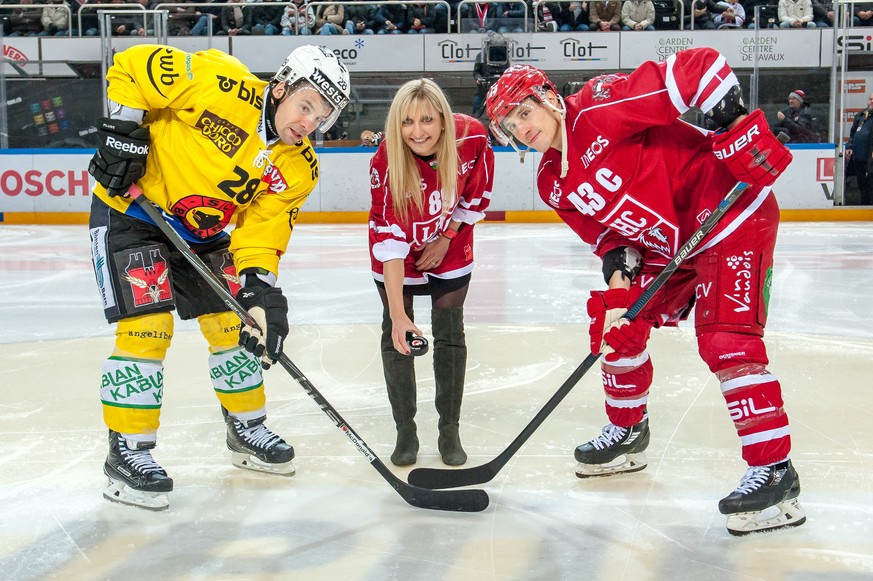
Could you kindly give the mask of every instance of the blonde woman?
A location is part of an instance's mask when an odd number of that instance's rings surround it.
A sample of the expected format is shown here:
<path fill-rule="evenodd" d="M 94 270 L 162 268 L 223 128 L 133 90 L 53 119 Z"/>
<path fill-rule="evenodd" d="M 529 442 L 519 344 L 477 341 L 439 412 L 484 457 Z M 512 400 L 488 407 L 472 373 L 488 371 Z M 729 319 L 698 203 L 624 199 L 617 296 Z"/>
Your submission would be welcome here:
<path fill-rule="evenodd" d="M 462 465 L 468 459 L 459 439 L 459 420 L 467 356 L 463 320 L 463 308 L 473 268 L 473 226 L 483 218 L 491 196 L 494 157 L 485 128 L 477 119 L 461 114 L 453 114 L 442 90 L 435 82 L 423 79 L 407 82 L 397 92 L 389 109 L 385 137 L 370 164 L 372 203 L 369 219 L 369 242 L 373 275 L 383 304 L 381 350 L 387 390 L 397 430 L 397 443 L 390 460 L 397 466 L 415 464 L 419 445 L 414 417 L 417 403 L 414 361 L 407 337 L 422 334 L 413 321 L 413 296 L 431 295 L 435 393 L 435 406 L 439 415 L 438 449 L 445 465 Z"/>

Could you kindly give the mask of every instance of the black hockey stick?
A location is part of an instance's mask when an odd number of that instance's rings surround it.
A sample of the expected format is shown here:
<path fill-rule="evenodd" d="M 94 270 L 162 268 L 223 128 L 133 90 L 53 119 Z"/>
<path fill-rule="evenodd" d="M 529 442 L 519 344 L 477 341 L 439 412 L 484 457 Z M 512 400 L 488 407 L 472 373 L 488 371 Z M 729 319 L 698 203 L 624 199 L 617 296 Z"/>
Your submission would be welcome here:
<path fill-rule="evenodd" d="M 492 460 L 479 466 L 457 469 L 417 468 L 411 471 L 408 478 L 410 484 L 424 488 L 437 489 L 452 488 L 486 483 L 493 479 L 562 401 L 601 356 L 589 354 L 564 383 L 505 450 Z M 630 320 L 637 316 L 653 296 L 678 268 L 713 228 L 749 185 L 739 181 L 682 247 L 643 293 L 630 307 L 624 317 Z M 784 144 L 788 140 L 787 135 L 780 133 L 778 137 Z"/>
<path fill-rule="evenodd" d="M 354 446 L 407 503 L 418 508 L 462 512 L 478 512 L 483 510 L 489 505 L 489 498 L 486 492 L 481 489 L 449 491 L 438 491 L 422 488 L 408 484 L 395 476 L 347 423 L 337 411 L 286 355 L 282 354 L 278 362 L 303 388 L 306 392 L 344 433 Z M 186 242 L 163 217 L 158 209 L 145 197 L 135 183 L 129 188 L 129 193 L 139 204 L 157 226 L 170 240 L 232 311 L 247 325 L 258 329 L 257 324 L 207 265 L 191 250 Z"/>

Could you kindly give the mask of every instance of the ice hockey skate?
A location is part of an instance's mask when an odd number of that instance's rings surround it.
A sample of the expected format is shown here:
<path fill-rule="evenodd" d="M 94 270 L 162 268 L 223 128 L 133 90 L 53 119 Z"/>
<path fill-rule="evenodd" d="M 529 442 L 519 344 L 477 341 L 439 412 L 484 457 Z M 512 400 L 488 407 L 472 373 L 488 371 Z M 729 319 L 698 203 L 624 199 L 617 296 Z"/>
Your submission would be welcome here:
<path fill-rule="evenodd" d="M 145 443 L 129 440 L 120 433 L 110 430 L 109 435 L 109 451 L 104 466 L 104 472 L 109 480 L 108 484 L 103 493 L 104 497 L 111 501 L 157 511 L 167 509 L 169 505 L 168 492 L 173 491 L 173 481 L 162 467 L 154 461 L 150 452 L 155 446 L 155 442 Z"/>
<path fill-rule="evenodd" d="M 621 427 L 610 423 L 603 428 L 601 435 L 588 442 L 577 447 L 575 451 L 575 459 L 579 462 L 576 472 L 577 477 L 582 478 L 608 476 L 623 473 L 637 472 L 645 468 L 647 463 L 644 452 L 649 445 L 650 435 L 647 415 L 641 422 L 628 428 Z"/>
<path fill-rule="evenodd" d="M 742 478 L 738 487 L 730 494 L 719 502 L 720 513 L 727 515 L 727 528 L 730 534 L 737 536 L 789 527 L 801 526 L 807 518 L 798 501 L 800 490 L 799 478 L 790 460 L 767 466 L 753 466 L 748 469 Z"/>
<path fill-rule="evenodd" d="M 289 445 L 280 437 L 267 428 L 264 424 L 265 416 L 249 420 L 242 420 L 230 414 L 222 407 L 227 429 L 227 447 L 232 451 L 232 461 L 233 465 L 244 469 L 286 476 L 291 476 L 295 474 L 296 470 L 292 462 L 295 454 L 293 447 Z"/>

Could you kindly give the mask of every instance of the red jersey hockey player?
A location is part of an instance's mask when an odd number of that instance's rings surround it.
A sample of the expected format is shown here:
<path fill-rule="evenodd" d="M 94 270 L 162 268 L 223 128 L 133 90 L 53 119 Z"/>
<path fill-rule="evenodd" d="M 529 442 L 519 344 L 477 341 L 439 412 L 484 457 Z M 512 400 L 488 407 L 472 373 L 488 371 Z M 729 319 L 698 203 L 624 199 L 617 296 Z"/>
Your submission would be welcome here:
<path fill-rule="evenodd" d="M 459 439 L 459 422 L 467 355 L 463 322 L 463 308 L 473 268 L 473 225 L 483 218 L 491 197 L 494 157 L 484 125 L 469 116 L 452 113 L 441 89 L 432 81 L 424 79 L 407 82 L 398 91 L 389 110 L 385 138 L 370 164 L 372 203 L 369 220 L 369 239 L 372 270 L 383 305 L 381 349 L 386 385 L 397 430 L 397 444 L 390 460 L 396 465 L 415 464 L 419 445 L 414 417 L 416 412 L 416 388 L 414 366 L 406 334 L 422 334 L 413 321 L 413 295 L 430 295 L 434 348 L 435 406 L 439 415 L 439 450 L 444 464 L 461 465 L 468 459 Z"/>
<path fill-rule="evenodd" d="M 747 115 L 737 79 L 722 55 L 710 48 L 684 50 L 659 63 L 647 62 L 630 74 L 608 74 L 590 80 L 579 92 L 564 99 L 541 70 L 521 65 L 509 68 L 488 94 L 487 109 L 495 134 L 505 142 L 515 141 L 543 152 L 536 182 L 542 198 L 603 261 L 603 273 L 610 290 L 592 291 L 588 304 L 592 353 L 603 352 L 602 373 L 609 423 L 598 437 L 576 448 L 579 478 L 643 470 L 650 437 L 646 404 L 654 370 L 645 346 L 651 329 L 676 323 L 694 309 L 699 354 L 719 380 L 725 402 L 742 444 L 742 456 L 749 466 L 738 487 L 718 504 L 732 535 L 802 524 L 806 519 L 798 503 L 799 479 L 789 459 L 790 433 L 779 381 L 767 370 L 768 359 L 763 341 L 779 211 L 770 187 L 791 160 L 790 153 L 771 133 L 760 109 Z M 632 322 L 620 318 L 641 292 L 739 180 L 751 185 L 689 258 Z M 693 107 L 703 111 L 720 130 L 714 133 L 685 123 L 677 118 Z"/>

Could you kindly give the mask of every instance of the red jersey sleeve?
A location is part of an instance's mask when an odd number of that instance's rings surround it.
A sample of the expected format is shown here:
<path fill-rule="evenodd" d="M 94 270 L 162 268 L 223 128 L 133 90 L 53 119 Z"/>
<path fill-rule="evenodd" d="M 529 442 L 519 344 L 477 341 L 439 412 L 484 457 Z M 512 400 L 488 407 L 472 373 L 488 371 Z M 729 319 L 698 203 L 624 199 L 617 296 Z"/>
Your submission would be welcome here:
<path fill-rule="evenodd" d="M 465 115 L 455 114 L 456 133 L 459 150 L 459 173 L 461 174 L 459 200 L 451 218 L 462 223 L 473 224 L 483 219 L 491 200 L 494 175 L 494 154 L 486 130 L 480 121 Z"/>
<path fill-rule="evenodd" d="M 704 47 L 680 51 L 661 62 L 647 61 L 630 74 L 608 74 L 591 79 L 580 92 L 568 99 L 579 99 L 580 106 L 575 116 L 568 120 L 568 131 L 573 132 L 577 124 L 584 118 L 612 139 L 621 139 L 635 134 L 652 126 L 673 124 L 679 116 L 693 107 L 705 112 L 712 109 L 738 81 L 723 55 L 713 49 Z"/>

